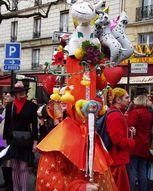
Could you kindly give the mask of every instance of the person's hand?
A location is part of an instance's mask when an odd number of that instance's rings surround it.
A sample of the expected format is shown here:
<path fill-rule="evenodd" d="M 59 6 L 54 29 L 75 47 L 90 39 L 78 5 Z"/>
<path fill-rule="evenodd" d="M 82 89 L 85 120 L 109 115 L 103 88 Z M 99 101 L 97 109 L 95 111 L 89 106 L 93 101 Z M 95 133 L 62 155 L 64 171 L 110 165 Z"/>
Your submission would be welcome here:
<path fill-rule="evenodd" d="M 99 189 L 99 185 L 95 183 L 87 183 L 86 187 L 86 191 L 98 191 Z"/>
<path fill-rule="evenodd" d="M 130 138 L 132 138 L 136 135 L 136 131 L 135 127 L 131 126 L 129 129 L 130 134 Z"/>
<path fill-rule="evenodd" d="M 34 141 L 33 145 L 33 149 L 32 152 L 36 152 L 37 141 Z"/>
<path fill-rule="evenodd" d="M 43 126 L 45 122 L 45 119 L 43 118 L 38 118 L 38 122 L 40 126 Z"/>

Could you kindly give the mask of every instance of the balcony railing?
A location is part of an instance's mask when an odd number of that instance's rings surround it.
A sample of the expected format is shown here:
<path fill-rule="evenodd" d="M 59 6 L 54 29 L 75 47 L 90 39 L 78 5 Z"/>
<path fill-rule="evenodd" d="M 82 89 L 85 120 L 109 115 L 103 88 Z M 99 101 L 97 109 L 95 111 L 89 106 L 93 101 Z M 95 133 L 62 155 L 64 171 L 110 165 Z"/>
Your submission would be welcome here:
<path fill-rule="evenodd" d="M 39 38 L 40 36 L 40 32 L 33 32 L 33 38 Z"/>
<path fill-rule="evenodd" d="M 149 19 L 153 18 L 153 5 L 149 5 L 151 6 L 145 6 L 136 8 L 136 21 L 140 21 L 144 19 Z"/>

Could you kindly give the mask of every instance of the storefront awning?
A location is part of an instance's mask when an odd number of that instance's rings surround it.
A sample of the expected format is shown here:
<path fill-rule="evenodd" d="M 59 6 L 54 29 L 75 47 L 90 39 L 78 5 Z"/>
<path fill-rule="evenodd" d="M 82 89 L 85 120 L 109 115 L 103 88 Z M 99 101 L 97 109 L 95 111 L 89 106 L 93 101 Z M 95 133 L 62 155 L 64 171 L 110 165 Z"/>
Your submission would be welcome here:
<path fill-rule="evenodd" d="M 9 75 L 7 76 L 1 76 L 0 79 L 0 86 L 10 86 L 11 82 L 11 76 Z"/>
<path fill-rule="evenodd" d="M 29 76 L 29 79 L 32 79 L 32 77 L 36 77 L 37 79 L 37 84 L 38 86 L 42 86 L 42 83 L 46 75 L 51 75 L 53 74 L 48 74 L 42 73 L 44 74 L 35 73 L 37 74 L 29 74 L 19 75 L 21 76 L 25 76 L 23 75 L 28 76 Z M 0 79 L 0 87 L 5 86 L 10 86 L 11 84 L 11 75 L 6 75 L 8 76 L 1 76 Z"/>

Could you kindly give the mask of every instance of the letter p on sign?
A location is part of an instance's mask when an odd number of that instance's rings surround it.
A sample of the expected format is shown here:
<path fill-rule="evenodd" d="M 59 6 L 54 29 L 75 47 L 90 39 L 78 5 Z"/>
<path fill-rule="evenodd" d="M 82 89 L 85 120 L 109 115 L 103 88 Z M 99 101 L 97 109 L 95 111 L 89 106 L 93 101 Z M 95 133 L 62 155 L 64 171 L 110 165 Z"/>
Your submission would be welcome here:
<path fill-rule="evenodd" d="M 14 54 L 16 51 L 16 47 L 14 46 L 10 46 L 9 49 L 10 49 L 9 51 L 9 55 L 11 58 L 12 54 Z"/>
<path fill-rule="evenodd" d="M 20 59 L 21 46 L 20 43 L 7 43 L 5 46 L 5 58 L 8 59 Z"/>

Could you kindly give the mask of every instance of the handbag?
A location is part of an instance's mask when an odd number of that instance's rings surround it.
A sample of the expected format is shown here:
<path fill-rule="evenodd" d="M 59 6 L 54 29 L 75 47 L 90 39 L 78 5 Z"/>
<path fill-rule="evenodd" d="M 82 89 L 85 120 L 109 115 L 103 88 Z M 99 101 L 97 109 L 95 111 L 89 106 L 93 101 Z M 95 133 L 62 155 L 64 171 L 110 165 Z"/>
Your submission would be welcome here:
<path fill-rule="evenodd" d="M 33 143 L 33 140 L 31 131 L 18 131 L 13 129 L 13 109 L 14 106 L 12 102 L 11 120 L 12 122 L 12 127 L 13 131 L 12 132 L 12 144 L 19 147 L 32 147 Z"/>
<path fill-rule="evenodd" d="M 19 147 L 28 147 L 32 146 L 33 142 L 33 141 L 32 137 L 31 132 L 27 131 L 17 131 L 13 130 L 13 137 L 12 141 L 13 139 L 13 144 Z"/>

